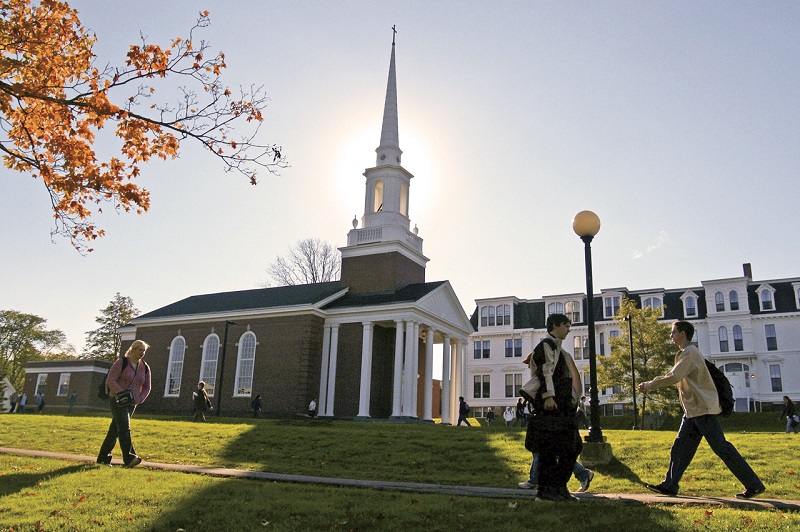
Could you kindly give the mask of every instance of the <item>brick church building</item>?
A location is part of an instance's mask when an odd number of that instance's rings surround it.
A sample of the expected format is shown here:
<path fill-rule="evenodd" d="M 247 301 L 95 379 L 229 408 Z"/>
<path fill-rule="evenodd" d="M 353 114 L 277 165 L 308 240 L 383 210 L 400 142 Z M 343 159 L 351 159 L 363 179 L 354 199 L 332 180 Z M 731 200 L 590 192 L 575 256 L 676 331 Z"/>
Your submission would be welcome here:
<path fill-rule="evenodd" d="M 124 350 L 137 338 L 151 344 L 146 359 L 152 370 L 152 393 L 140 411 L 158 413 L 186 413 L 191 407 L 191 397 L 198 381 L 204 380 L 213 405 L 223 415 L 247 415 L 253 397 L 261 395 L 263 416 L 286 417 L 306 412 L 311 399 L 316 400 L 320 417 L 368 419 L 375 418 L 430 421 L 441 414 L 442 423 L 454 422 L 464 375 L 463 357 L 472 326 L 449 281 L 425 281 L 427 258 L 423 253 L 423 241 L 410 226 L 409 214 L 411 174 L 402 166 L 398 130 L 395 49 L 393 41 L 380 141 L 374 167 L 365 170 L 365 206 L 362 221 L 354 220 L 342 252 L 341 281 L 200 295 L 195 295 L 141 315 L 121 329 Z M 434 357 L 441 358 L 442 381 L 433 380 Z"/>

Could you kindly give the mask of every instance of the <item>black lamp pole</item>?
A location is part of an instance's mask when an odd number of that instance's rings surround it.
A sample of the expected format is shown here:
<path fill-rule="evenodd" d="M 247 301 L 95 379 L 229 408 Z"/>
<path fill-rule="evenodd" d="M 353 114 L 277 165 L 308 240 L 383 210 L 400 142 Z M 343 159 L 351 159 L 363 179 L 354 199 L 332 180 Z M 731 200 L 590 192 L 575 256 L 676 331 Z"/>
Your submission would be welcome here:
<path fill-rule="evenodd" d="M 587 300 L 587 321 L 589 340 L 590 370 L 590 422 L 591 424 L 588 436 L 586 438 L 586 442 L 603 442 L 603 437 L 600 422 L 599 403 L 597 379 L 597 368 L 595 342 L 595 331 L 591 251 L 591 245 L 594 235 L 585 235 L 580 237 L 584 243 L 586 278 Z"/>
<path fill-rule="evenodd" d="M 597 379 L 597 368 L 595 338 L 594 304 L 592 274 L 591 243 L 595 235 L 600 231 L 600 218 L 592 211 L 581 211 L 573 218 L 573 230 L 581 239 L 584 243 L 587 302 L 587 321 L 589 341 L 590 379 L 590 429 L 585 441 L 591 443 L 603 443 L 604 439 L 600 425 L 600 415 Z"/>
<path fill-rule="evenodd" d="M 228 332 L 229 325 L 236 325 L 235 321 L 226 320 L 225 325 L 223 343 L 220 364 L 219 380 L 215 384 L 215 394 L 217 394 L 217 416 L 220 416 L 221 408 L 221 386 L 224 373 L 224 367 L 226 352 Z"/>
<path fill-rule="evenodd" d="M 632 324 L 632 317 L 629 313 L 624 320 L 628 322 L 629 328 L 630 360 L 631 364 L 632 393 L 633 403 L 634 421 L 633 430 L 638 430 L 638 412 L 636 396 L 636 386 L 635 371 L 633 347 Z"/>

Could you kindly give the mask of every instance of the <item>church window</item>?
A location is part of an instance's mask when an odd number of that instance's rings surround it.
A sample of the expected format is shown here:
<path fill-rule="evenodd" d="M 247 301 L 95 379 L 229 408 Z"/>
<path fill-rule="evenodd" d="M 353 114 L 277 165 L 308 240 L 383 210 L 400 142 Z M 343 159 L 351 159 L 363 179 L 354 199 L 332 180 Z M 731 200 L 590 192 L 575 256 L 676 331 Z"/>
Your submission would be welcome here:
<path fill-rule="evenodd" d="M 216 334 L 210 334 L 206 339 L 203 346 L 203 350 L 200 376 L 200 380 L 205 382 L 205 390 L 209 396 L 214 396 L 219 347 L 220 343 L 219 338 Z"/>
<path fill-rule="evenodd" d="M 185 339 L 181 336 L 176 336 L 171 343 L 167 373 L 166 386 L 164 394 L 166 396 L 177 397 L 180 393 L 183 366 L 186 347 Z"/>
<path fill-rule="evenodd" d="M 384 185 L 383 181 L 379 180 L 375 182 L 373 192 L 373 212 L 379 212 L 383 210 L 383 197 Z"/>
<path fill-rule="evenodd" d="M 256 338 L 254 332 L 248 331 L 241 336 L 239 342 L 239 348 L 237 360 L 236 376 L 235 395 L 240 396 L 250 396 L 252 391 L 256 343 Z"/>
<path fill-rule="evenodd" d="M 408 216 L 409 196 L 409 185 L 406 183 L 402 183 L 400 191 L 400 213 L 404 216 Z"/>

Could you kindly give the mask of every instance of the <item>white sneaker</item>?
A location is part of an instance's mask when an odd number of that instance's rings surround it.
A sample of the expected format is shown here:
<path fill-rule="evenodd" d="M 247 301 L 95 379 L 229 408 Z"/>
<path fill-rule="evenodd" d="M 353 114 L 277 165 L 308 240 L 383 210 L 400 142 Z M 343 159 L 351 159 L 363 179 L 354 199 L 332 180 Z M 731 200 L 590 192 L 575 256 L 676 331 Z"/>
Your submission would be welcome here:
<path fill-rule="evenodd" d="M 583 493 L 587 491 L 594 477 L 594 472 L 590 470 L 588 470 L 588 474 L 585 480 L 581 481 L 581 485 L 579 490 L 578 491 L 579 493 Z"/>
<path fill-rule="evenodd" d="M 537 489 L 538 486 L 532 483 L 529 478 L 529 480 L 524 481 L 519 483 L 518 486 L 521 489 Z"/>

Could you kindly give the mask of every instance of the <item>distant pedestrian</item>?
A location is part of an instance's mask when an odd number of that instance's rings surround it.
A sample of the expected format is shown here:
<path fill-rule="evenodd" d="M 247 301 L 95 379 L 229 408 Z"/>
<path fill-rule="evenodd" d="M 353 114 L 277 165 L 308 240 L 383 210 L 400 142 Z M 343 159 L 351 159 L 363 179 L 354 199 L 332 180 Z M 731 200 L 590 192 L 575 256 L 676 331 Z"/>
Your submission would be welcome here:
<path fill-rule="evenodd" d="M 515 408 L 515 419 L 514 426 L 523 426 L 524 420 L 525 403 L 522 398 L 519 398 Z"/>
<path fill-rule="evenodd" d="M 71 414 L 75 405 L 77 401 L 77 395 L 75 391 L 73 391 L 68 398 L 68 414 Z"/>
<path fill-rule="evenodd" d="M 312 399 L 308 407 L 308 417 L 310 418 L 314 418 L 317 414 L 317 404 L 315 399 Z"/>
<path fill-rule="evenodd" d="M 491 427 L 495 417 L 494 409 L 490 406 L 486 414 L 487 423 L 489 427 Z"/>
<path fill-rule="evenodd" d="M 795 434 L 799 433 L 797 428 L 800 423 L 800 420 L 796 414 L 795 406 L 788 396 L 784 396 L 783 401 L 784 403 L 780 420 L 783 420 L 786 416 L 786 433 L 790 433 L 792 430 Z"/>
<path fill-rule="evenodd" d="M 27 398 L 27 393 L 23 391 L 23 393 L 19 400 L 19 404 L 17 408 L 17 413 L 24 413 L 26 412 L 27 404 L 28 396 Z"/>
<path fill-rule="evenodd" d="M 466 402 L 463 397 L 459 397 L 459 414 L 457 426 L 461 426 L 462 420 L 468 426 L 473 426 L 468 422 L 467 416 L 469 415 L 470 409 L 469 405 Z"/>
<path fill-rule="evenodd" d="M 253 411 L 253 418 L 258 418 L 262 407 L 261 398 L 260 394 L 259 393 L 251 402 L 251 407 Z"/>
<path fill-rule="evenodd" d="M 511 410 L 511 407 L 506 407 L 505 411 L 503 413 L 503 417 L 506 423 L 506 427 L 510 427 L 514 419 L 514 414 Z"/>
<path fill-rule="evenodd" d="M 37 406 L 37 413 L 41 413 L 44 408 L 46 403 L 45 402 L 44 394 L 43 393 L 41 394 L 37 394 L 36 398 Z"/>
<path fill-rule="evenodd" d="M 639 384 L 639 392 L 645 392 L 672 385 L 677 385 L 680 402 L 685 412 L 670 454 L 670 463 L 664 480 L 658 485 L 644 484 L 648 489 L 660 494 L 674 496 L 678 494 L 680 480 L 691 462 L 701 441 L 704 436 L 712 451 L 720 457 L 728 468 L 745 487 L 744 492 L 736 494 L 736 498 L 749 499 L 765 491 L 765 485 L 733 445 L 727 441 L 717 416 L 721 412 L 717 390 L 702 355 L 696 346 L 691 343 L 694 333 L 694 327 L 690 322 L 681 320 L 673 324 L 671 335 L 672 341 L 680 350 L 675 356 L 675 365 L 666 375 Z"/>
<path fill-rule="evenodd" d="M 577 413 L 578 421 L 585 427 L 583 428 L 588 430 L 589 426 L 586 414 L 586 408 L 585 404 L 586 398 L 584 394 L 580 399 L 580 402 L 577 408 Z"/>
<path fill-rule="evenodd" d="M 197 386 L 197 389 L 194 393 L 194 409 L 195 411 L 193 419 L 194 422 L 206 422 L 205 412 L 209 410 L 213 410 L 210 399 L 208 397 L 207 393 L 204 388 L 205 386 L 205 381 L 200 381 Z"/>
<path fill-rule="evenodd" d="M 10 409 L 9 413 L 14 413 L 16 408 L 16 406 L 19 400 L 19 396 L 17 392 L 15 390 L 10 397 L 9 399 L 10 403 Z"/>

